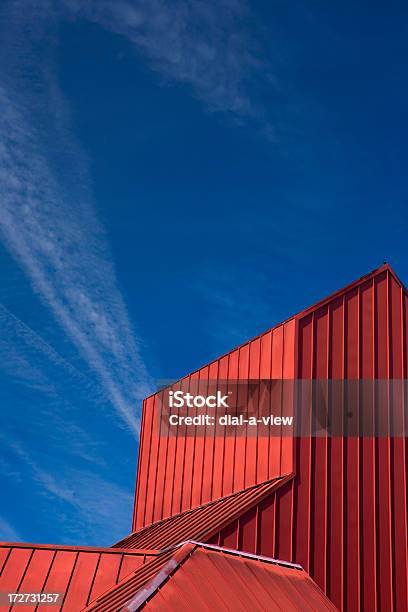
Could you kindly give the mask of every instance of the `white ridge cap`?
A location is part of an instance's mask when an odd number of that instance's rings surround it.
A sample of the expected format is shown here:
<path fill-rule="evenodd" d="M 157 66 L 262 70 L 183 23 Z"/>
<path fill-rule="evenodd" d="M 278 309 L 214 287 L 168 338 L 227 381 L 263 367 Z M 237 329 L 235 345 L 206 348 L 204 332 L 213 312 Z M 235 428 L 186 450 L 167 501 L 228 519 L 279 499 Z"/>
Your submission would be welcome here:
<path fill-rule="evenodd" d="M 187 540 L 180 543 L 161 550 L 160 552 L 170 551 L 181 547 L 186 544 L 193 544 L 205 548 L 215 550 L 221 552 L 251 559 L 259 560 L 265 562 L 287 567 L 299 570 L 303 570 L 303 567 L 299 564 L 293 563 L 283 560 L 255 554 L 233 549 L 223 547 L 193 540 Z"/>

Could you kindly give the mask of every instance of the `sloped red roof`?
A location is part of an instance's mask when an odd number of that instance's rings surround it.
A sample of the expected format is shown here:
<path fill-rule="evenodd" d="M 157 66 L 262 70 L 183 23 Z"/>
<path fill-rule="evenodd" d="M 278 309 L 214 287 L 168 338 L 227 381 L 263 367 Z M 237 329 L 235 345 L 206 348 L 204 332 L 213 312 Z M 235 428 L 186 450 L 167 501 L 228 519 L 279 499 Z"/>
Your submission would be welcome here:
<path fill-rule="evenodd" d="M 258 503 L 266 496 L 279 487 L 293 476 L 289 475 L 277 478 L 262 484 L 254 486 L 239 492 L 201 506 L 192 510 L 184 512 L 164 520 L 160 521 L 131 534 L 127 537 L 114 545 L 114 547 L 160 549 L 167 548 L 186 540 L 191 540 L 205 541 L 233 520 Z"/>
<path fill-rule="evenodd" d="M 227 609 L 241 611 L 284 610 L 288 612 L 301 610 L 326 611 L 335 611 L 335 607 L 308 575 L 300 566 L 264 557 L 256 556 L 190 541 L 164 553 L 161 561 L 157 558 L 125 579 L 118 585 L 86 608 L 87 612 L 112 612 L 116 611 L 131 612 L 142 609 L 168 611 L 172 610 L 185 611 L 218 610 Z M 146 571 L 154 566 L 154 571 Z"/>
<path fill-rule="evenodd" d="M 120 581 L 129 574 L 155 556 L 155 551 L 133 549 L 80 547 L 15 543 L 0 543 L 0 592 L 43 592 L 62 593 L 64 600 L 61 608 L 67 612 L 78 612 L 90 601 Z M 21 606 L 11 608 L 20 610 Z M 42 606 L 42 611 L 47 608 Z"/>

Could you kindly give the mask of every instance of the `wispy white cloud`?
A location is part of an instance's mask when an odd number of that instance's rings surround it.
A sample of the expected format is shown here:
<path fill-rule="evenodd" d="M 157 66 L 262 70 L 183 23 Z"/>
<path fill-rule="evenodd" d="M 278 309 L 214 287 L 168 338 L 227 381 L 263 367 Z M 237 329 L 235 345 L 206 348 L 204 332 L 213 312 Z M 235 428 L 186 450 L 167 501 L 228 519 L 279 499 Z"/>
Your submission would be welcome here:
<path fill-rule="evenodd" d="M 106 479 L 91 471 L 68 469 L 66 475 L 57 482 L 50 480 L 49 474 L 44 475 L 47 480 L 43 479 L 42 483 L 50 494 L 67 502 L 77 515 L 80 520 L 72 521 L 68 526 L 69 530 L 67 537 L 76 539 L 80 537 L 81 541 L 94 541 L 98 538 L 106 544 L 110 545 L 131 531 L 131 522 L 133 502 L 133 492 L 110 480 Z"/>
<path fill-rule="evenodd" d="M 74 399 L 78 400 L 78 388 L 89 405 L 100 408 L 107 403 L 103 392 L 91 372 L 80 370 L 63 356 L 37 332 L 0 303 L 0 369 L 6 373 L 9 381 L 14 380 L 32 389 L 40 391 L 45 396 L 58 401 L 61 409 L 59 413 L 63 413 L 63 407 L 69 404 L 69 389 L 72 385 L 76 391 Z M 65 433 L 73 428 L 66 420 L 66 413 L 60 424 Z M 64 385 L 64 400 L 59 396 L 57 380 Z M 52 417 L 55 422 L 58 417 L 58 412 L 54 411 Z"/>
<path fill-rule="evenodd" d="M 249 33 L 248 22 L 255 26 L 246 0 L 64 0 L 65 6 L 73 13 L 92 20 L 107 29 L 128 39 L 165 81 L 174 81 L 186 84 L 192 92 L 209 110 L 223 113 L 235 120 L 255 120 L 269 139 L 275 136 L 274 126 L 269 123 L 262 105 L 255 97 L 253 79 L 267 81 L 275 91 L 278 80 L 260 58 L 261 54 L 253 37 Z"/>
<path fill-rule="evenodd" d="M 0 541 L 15 542 L 20 541 L 22 539 L 16 530 L 4 517 L 0 516 Z"/>
<path fill-rule="evenodd" d="M 130 531 L 133 496 L 131 491 L 96 472 L 88 469 L 80 469 L 67 465 L 56 459 L 45 468 L 39 464 L 37 458 L 21 445 L 17 440 L 8 445 L 21 468 L 36 486 L 36 491 L 59 511 L 56 520 L 58 524 L 58 536 L 66 542 L 70 541 L 77 542 L 79 538 L 81 543 L 100 541 L 109 545 Z M 7 477 L 15 478 L 14 472 Z M 0 518 L 0 535 L 2 528 L 2 523 Z M 11 536 L 4 539 L 12 540 Z"/>
<path fill-rule="evenodd" d="M 145 395 L 150 387 L 150 380 L 139 351 L 139 342 L 132 328 L 127 310 L 118 285 L 106 236 L 97 215 L 91 193 L 91 184 L 85 156 L 70 129 L 69 114 L 50 61 L 42 68 L 44 58 L 38 55 L 37 46 L 41 31 L 53 24 L 52 11 L 47 15 L 45 2 L 41 4 L 43 11 L 39 16 L 37 3 L 28 3 L 18 12 L 18 2 L 9 2 L 9 19 L 3 21 L 14 36 L 4 36 L 3 49 L 10 56 L 9 45 L 13 45 L 12 73 L 3 68 L 0 74 L 0 179 L 2 186 L 0 236 L 16 260 L 26 272 L 34 290 L 51 311 L 88 366 L 96 375 L 107 398 L 125 423 L 133 432 L 137 431 L 136 401 Z M 27 89 L 38 90 L 39 100 L 27 93 Z M 23 63 L 31 56 L 32 65 L 27 66 Z M 39 101 L 43 110 L 36 114 Z M 67 177 L 67 166 L 72 174 Z M 47 131 L 42 129 L 47 121 Z"/>

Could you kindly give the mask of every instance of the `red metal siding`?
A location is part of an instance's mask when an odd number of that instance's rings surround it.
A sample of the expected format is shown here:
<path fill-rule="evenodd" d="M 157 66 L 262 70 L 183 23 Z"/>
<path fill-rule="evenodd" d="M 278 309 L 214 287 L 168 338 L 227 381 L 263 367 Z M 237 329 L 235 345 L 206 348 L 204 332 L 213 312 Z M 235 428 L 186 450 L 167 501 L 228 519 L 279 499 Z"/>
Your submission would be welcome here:
<path fill-rule="evenodd" d="M 206 541 L 224 525 L 228 524 L 235 517 L 239 516 L 252 507 L 271 492 L 279 487 L 286 478 L 278 478 L 208 503 L 199 507 L 163 520 L 142 529 L 135 533 L 131 534 L 113 546 L 124 548 L 133 548 L 164 549 L 189 539 L 200 541 Z"/>
<path fill-rule="evenodd" d="M 155 414 L 159 399 L 159 393 L 144 400 L 133 530 L 208 502 L 293 471 L 293 440 L 289 437 L 258 438 L 253 436 L 222 436 L 210 426 L 204 436 L 185 436 L 185 428 L 179 427 L 176 435 L 169 435 L 162 431 L 159 436 Z M 190 381 L 199 380 L 204 386 L 207 380 L 240 380 L 266 378 L 276 378 L 293 379 L 295 374 L 294 348 L 295 344 L 295 320 L 289 320 L 183 379 L 178 384 L 178 388 L 188 391 Z"/>
<path fill-rule="evenodd" d="M 10 544 L 0 543 L 0 592 L 62 592 L 64 597 L 62 609 L 66 612 L 77 612 L 86 606 L 88 602 L 98 596 L 154 556 L 153 551 L 147 551 L 98 548 L 51 546 L 14 543 Z M 56 611 L 56 606 L 41 606 L 41 611 Z M 35 606 L 24 606 L 24 611 L 34 612 Z M 0 606 L 0 610 L 9 610 L 8 606 Z M 20 610 L 20 606 L 15 606 L 10 609 Z"/>
<path fill-rule="evenodd" d="M 218 534 L 219 544 L 227 537 L 231 546 L 241 542 L 249 552 L 266 554 L 300 563 L 341 610 L 394 610 L 404 612 L 408 609 L 407 570 L 407 439 L 400 437 L 354 437 L 296 438 L 296 477 Z M 408 352 L 408 295 L 388 266 L 384 267 L 339 295 L 297 317 L 298 333 L 298 377 L 303 378 L 330 378 L 401 379 L 407 376 Z M 402 396 L 399 417 L 401 425 L 407 417 Z"/>
<path fill-rule="evenodd" d="M 335 609 L 304 571 L 299 569 L 277 565 L 256 559 L 251 559 L 198 547 L 190 556 L 171 576 L 155 594 L 140 609 L 163 611 L 174 610 L 184 611 L 197 610 L 221 610 L 226 609 L 248 611 L 280 611 L 295 612 L 299 610 L 327 611 Z"/>
<path fill-rule="evenodd" d="M 113 586 L 100 596 L 91 601 L 85 611 L 111 612 L 121 610 L 123 606 L 135 592 L 139 590 L 159 572 L 160 572 L 166 562 L 174 556 L 174 548 L 166 551 L 162 552 L 126 577 L 116 585 Z"/>
<path fill-rule="evenodd" d="M 300 567 L 265 558 L 255 558 L 229 550 L 204 545 L 194 542 L 187 542 L 164 553 L 134 573 L 88 606 L 89 612 L 110 612 L 114 610 L 133 611 L 142 609 L 155 610 L 205 610 L 276 611 L 280 610 L 291 611 L 308 610 L 316 612 L 322 610 L 336 610 L 332 604 L 318 587 Z"/>

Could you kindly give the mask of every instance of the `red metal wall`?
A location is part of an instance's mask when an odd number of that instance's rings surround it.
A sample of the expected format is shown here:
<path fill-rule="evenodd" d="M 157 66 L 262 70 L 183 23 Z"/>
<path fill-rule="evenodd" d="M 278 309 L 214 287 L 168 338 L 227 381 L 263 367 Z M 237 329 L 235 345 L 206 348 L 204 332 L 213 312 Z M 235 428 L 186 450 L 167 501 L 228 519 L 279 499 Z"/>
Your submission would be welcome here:
<path fill-rule="evenodd" d="M 151 523 L 251 486 L 293 471 L 293 440 L 288 437 L 259 438 L 252 436 L 223 437 L 211 426 L 204 436 L 186 436 L 184 428 L 180 427 L 176 435 L 159 434 L 155 415 L 160 395 L 156 394 L 145 400 L 143 409 L 133 530 Z M 229 380 L 275 378 L 293 379 L 295 375 L 295 322 L 293 318 L 245 344 L 180 381 L 180 388 L 187 391 L 190 381 Z"/>
<path fill-rule="evenodd" d="M 66 612 L 77 612 L 85 607 L 88 603 L 121 580 L 152 557 L 152 553 L 145 551 L 98 548 L 38 545 L 15 543 L 0 543 L 0 592 L 6 593 L 10 592 L 35 593 L 42 592 L 63 593 L 64 597 L 62 609 Z M 41 612 L 57 610 L 56 606 L 41 606 Z M 22 609 L 26 612 L 34 611 L 35 607 L 24 605 Z M 0 606 L 0 612 L 10 611 L 9 606 Z M 21 605 L 11 609 L 21 610 Z"/>
<path fill-rule="evenodd" d="M 407 440 L 401 437 L 383 438 L 310 437 L 295 440 L 296 477 L 210 540 L 214 543 L 300 563 L 341 610 L 390 611 L 406 612 L 408 608 L 407 571 Z M 386 266 L 349 288 L 297 317 L 297 374 L 298 378 L 367 379 L 397 379 L 408 378 L 408 296 L 393 272 Z M 407 417 L 407 405 L 400 410 L 401 428 Z"/>

